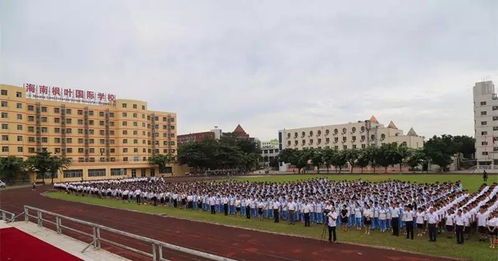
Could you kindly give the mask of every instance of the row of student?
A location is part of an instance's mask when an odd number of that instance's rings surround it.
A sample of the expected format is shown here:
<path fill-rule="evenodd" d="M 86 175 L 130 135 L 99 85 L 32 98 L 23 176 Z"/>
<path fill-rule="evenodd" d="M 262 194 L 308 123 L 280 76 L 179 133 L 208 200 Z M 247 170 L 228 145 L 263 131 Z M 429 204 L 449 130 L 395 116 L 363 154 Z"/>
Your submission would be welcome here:
<path fill-rule="evenodd" d="M 301 219 L 308 227 L 312 221 L 318 223 L 324 222 L 323 213 L 335 206 L 345 205 L 341 211 L 347 218 L 348 227 L 355 226 L 359 229 L 365 225 L 368 234 L 370 228 L 386 231 L 391 225 L 394 234 L 399 236 L 399 227 L 404 227 L 408 222 L 407 231 L 413 235 L 413 223 L 420 227 L 420 215 L 418 221 L 413 217 L 409 218 L 411 211 L 403 212 L 407 208 L 399 203 L 384 203 L 372 202 L 376 199 L 385 199 L 396 198 L 392 194 L 384 195 L 375 194 L 379 188 L 388 188 L 413 199 L 414 204 L 428 202 L 436 206 L 445 203 L 436 212 L 438 223 L 446 212 L 444 210 L 459 203 L 469 195 L 462 193 L 460 184 L 447 183 L 430 186 L 426 184 L 419 186 L 412 184 L 393 181 L 382 183 L 371 183 L 359 181 L 334 183 L 324 179 L 286 184 L 267 183 L 252 185 L 248 183 L 223 182 L 209 183 L 169 183 L 160 178 L 140 178 L 136 179 L 113 180 L 90 182 L 56 184 L 56 187 L 80 193 L 117 197 L 129 200 L 133 199 L 140 203 L 144 200 L 155 203 L 172 203 L 175 207 L 179 204 L 190 207 L 198 207 L 213 213 L 222 211 L 226 214 L 241 214 L 249 218 L 253 216 L 274 218 L 277 223 L 280 218 L 287 220 L 292 223 Z M 367 195 L 360 193 L 360 197 L 352 196 L 330 201 L 319 201 L 320 197 L 315 196 L 325 192 L 337 197 L 337 187 L 343 190 L 356 191 L 360 188 L 364 191 L 374 191 L 372 195 Z M 278 199 L 271 196 L 265 198 L 253 196 L 256 191 L 270 192 L 276 190 L 280 192 L 294 192 L 311 195 L 310 199 L 284 197 L 282 193 L 278 193 Z M 213 187 L 229 189 L 230 187 L 245 188 L 251 192 L 251 197 L 245 198 L 240 194 L 214 193 Z M 490 188 L 484 186 L 472 200 L 480 199 Z M 201 191 L 209 191 L 209 194 L 197 195 Z M 436 200 L 427 199 L 427 196 L 433 196 Z M 424 217 L 424 224 L 429 221 Z M 496 193 L 496 186 L 492 191 Z M 465 201 L 466 207 L 470 203 Z M 453 200 L 445 202 L 448 198 Z"/>

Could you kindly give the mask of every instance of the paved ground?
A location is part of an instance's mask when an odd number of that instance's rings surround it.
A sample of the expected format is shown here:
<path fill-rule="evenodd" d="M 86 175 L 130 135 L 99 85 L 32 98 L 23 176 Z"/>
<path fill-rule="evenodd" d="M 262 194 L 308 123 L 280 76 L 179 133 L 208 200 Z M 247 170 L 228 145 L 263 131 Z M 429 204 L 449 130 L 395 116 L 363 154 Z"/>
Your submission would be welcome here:
<path fill-rule="evenodd" d="M 344 244 L 331 244 L 325 241 L 260 232 L 222 226 L 134 212 L 48 198 L 40 195 L 42 191 L 49 189 L 49 185 L 34 191 L 28 188 L 0 191 L 0 208 L 16 213 L 21 213 L 25 204 L 73 217 L 170 243 L 219 255 L 239 260 L 315 260 L 356 260 L 360 261 L 391 260 L 415 261 L 424 260 L 447 260 L 442 258 L 436 258 L 402 252 Z M 169 252 L 164 255 L 170 260 L 202 260 L 198 258 L 175 252 Z M 107 246 L 103 247 L 108 250 L 134 260 L 141 258 L 125 251 Z M 128 240 L 109 235 L 108 238 L 112 238 L 123 242 Z M 150 246 L 136 246 L 148 251 Z"/>

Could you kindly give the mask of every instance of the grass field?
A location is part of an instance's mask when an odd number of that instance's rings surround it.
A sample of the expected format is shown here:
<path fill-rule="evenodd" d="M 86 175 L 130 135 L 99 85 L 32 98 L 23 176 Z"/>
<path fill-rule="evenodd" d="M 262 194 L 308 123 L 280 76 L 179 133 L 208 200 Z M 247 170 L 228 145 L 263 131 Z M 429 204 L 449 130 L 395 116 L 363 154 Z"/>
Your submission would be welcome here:
<path fill-rule="evenodd" d="M 58 199 L 81 202 L 91 204 L 122 209 L 138 211 L 153 214 L 164 214 L 173 217 L 240 227 L 287 234 L 296 235 L 319 239 L 321 238 L 323 227 L 317 225 L 306 228 L 302 224 L 290 225 L 284 222 L 276 224 L 269 220 L 247 219 L 233 216 L 213 215 L 206 212 L 196 210 L 176 209 L 171 207 L 144 205 L 139 205 L 119 200 L 84 197 L 57 192 L 49 192 L 47 196 Z M 472 238 L 463 245 L 457 245 L 455 239 L 448 239 L 440 235 L 436 243 L 428 242 L 428 237 L 426 236 L 413 240 L 407 240 L 403 236 L 394 237 L 387 233 L 374 232 L 368 236 L 356 231 L 343 232 L 338 230 L 339 241 L 381 246 L 433 255 L 453 257 L 473 260 L 494 261 L 498 260 L 498 249 L 488 249 L 488 243 L 478 242 L 476 236 Z M 461 180 L 465 188 L 475 192 L 482 183 L 481 176 L 443 175 L 374 175 L 351 175 L 331 176 L 324 176 L 333 180 L 358 179 L 373 181 L 384 181 L 388 179 L 393 179 L 423 183 L 429 183 Z M 286 175 L 284 176 L 246 177 L 237 177 L 238 180 L 283 182 L 315 178 L 322 175 Z M 498 176 L 490 176 L 488 182 L 497 182 Z"/>

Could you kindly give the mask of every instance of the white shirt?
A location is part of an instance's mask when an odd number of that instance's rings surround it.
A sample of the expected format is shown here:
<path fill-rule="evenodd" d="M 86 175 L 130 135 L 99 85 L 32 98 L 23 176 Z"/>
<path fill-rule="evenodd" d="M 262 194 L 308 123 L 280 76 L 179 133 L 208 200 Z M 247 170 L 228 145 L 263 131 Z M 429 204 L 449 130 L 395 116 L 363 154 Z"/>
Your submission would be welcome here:
<path fill-rule="evenodd" d="M 327 216 L 328 216 L 328 226 L 331 227 L 336 227 L 337 219 L 338 215 L 335 211 L 333 212 L 329 212 Z"/>
<path fill-rule="evenodd" d="M 393 218 L 398 218 L 400 213 L 399 214 L 399 209 L 397 208 L 390 208 L 391 216 Z"/>
<path fill-rule="evenodd" d="M 464 226 L 464 225 L 466 221 L 466 217 L 464 215 L 458 216 L 460 215 L 456 215 L 454 219 L 455 220 L 455 224 L 458 226 Z"/>
<path fill-rule="evenodd" d="M 427 220 L 429 224 L 436 224 L 438 220 L 438 218 L 436 214 L 434 213 L 427 213 Z"/>
<path fill-rule="evenodd" d="M 486 220 L 488 219 L 489 215 L 488 213 L 482 213 L 484 214 L 478 213 L 476 214 L 477 220 L 478 227 L 479 226 L 486 226 Z"/>

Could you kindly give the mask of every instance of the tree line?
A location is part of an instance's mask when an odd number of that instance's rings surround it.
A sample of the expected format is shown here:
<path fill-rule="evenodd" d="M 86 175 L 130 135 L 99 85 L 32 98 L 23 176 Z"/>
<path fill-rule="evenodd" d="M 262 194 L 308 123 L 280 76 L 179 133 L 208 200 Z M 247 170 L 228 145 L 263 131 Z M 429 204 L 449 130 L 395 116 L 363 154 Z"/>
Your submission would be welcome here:
<path fill-rule="evenodd" d="M 50 152 L 44 151 L 40 151 L 26 159 L 19 157 L 12 156 L 0 157 L 0 178 L 8 184 L 11 184 L 19 180 L 25 181 L 29 178 L 29 173 L 36 173 L 37 175 L 42 177 L 43 183 L 46 177 L 51 179 L 52 184 L 58 172 L 69 167 L 71 163 L 71 160 L 65 157 L 61 157 L 56 155 L 52 155 Z"/>
<path fill-rule="evenodd" d="M 311 167 L 315 167 L 319 172 L 321 167 L 325 167 L 328 171 L 332 165 L 338 173 L 342 172 L 342 169 L 349 166 L 352 172 L 354 168 L 360 168 L 362 173 L 365 167 L 371 166 L 375 173 L 376 167 L 383 167 L 386 173 L 389 166 L 399 166 L 401 172 L 402 166 L 407 166 L 412 170 L 427 170 L 430 163 L 440 166 L 441 171 L 447 171 L 455 155 L 460 163 L 458 166 L 463 166 L 462 162 L 469 162 L 469 160 L 465 161 L 465 159 L 472 159 L 475 152 L 474 138 L 466 136 L 459 136 L 444 135 L 440 136 L 434 136 L 427 141 L 422 148 L 413 149 L 396 143 L 384 144 L 380 146 L 370 146 L 359 149 L 346 149 L 340 150 L 333 148 L 309 148 L 301 150 L 293 149 L 285 149 L 281 151 L 278 157 L 279 162 L 289 163 L 298 169 L 299 174 L 304 168 Z"/>
<path fill-rule="evenodd" d="M 179 163 L 187 165 L 192 168 L 198 173 L 203 173 L 208 170 L 232 169 L 236 169 L 242 172 L 253 171 L 251 170 L 257 169 L 261 158 L 259 145 L 252 139 L 241 139 L 231 134 L 224 134 L 220 140 L 209 139 L 205 139 L 201 141 L 184 143 L 179 146 L 178 151 L 178 159 Z"/>

